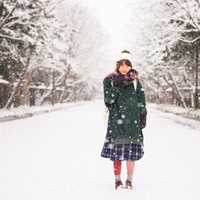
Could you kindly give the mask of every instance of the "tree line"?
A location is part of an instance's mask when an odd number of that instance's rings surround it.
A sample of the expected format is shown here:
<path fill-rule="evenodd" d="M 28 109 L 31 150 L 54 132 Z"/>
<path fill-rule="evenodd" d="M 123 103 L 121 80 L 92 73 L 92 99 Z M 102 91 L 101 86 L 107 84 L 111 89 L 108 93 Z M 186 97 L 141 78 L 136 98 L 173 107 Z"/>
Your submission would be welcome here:
<path fill-rule="evenodd" d="M 188 107 L 199 108 L 200 94 L 199 64 L 200 42 L 200 0 L 159 0 L 152 4 L 148 9 L 149 14 L 141 16 L 141 21 L 144 20 L 140 37 L 137 44 L 140 48 L 140 54 L 137 61 L 142 70 L 144 69 L 141 74 L 143 77 L 145 86 L 147 90 L 147 98 L 151 101 L 158 103 L 167 103 L 179 105 L 186 108 Z"/>
<path fill-rule="evenodd" d="M 46 102 L 54 103 L 81 100 L 87 100 L 93 98 L 97 90 L 97 85 L 90 73 L 86 73 L 97 58 L 98 47 L 104 36 L 102 32 L 101 26 L 86 8 L 72 1 L 42 0 L 4 0 L 0 2 L 0 108 L 7 108 L 22 105 L 40 105 Z"/>

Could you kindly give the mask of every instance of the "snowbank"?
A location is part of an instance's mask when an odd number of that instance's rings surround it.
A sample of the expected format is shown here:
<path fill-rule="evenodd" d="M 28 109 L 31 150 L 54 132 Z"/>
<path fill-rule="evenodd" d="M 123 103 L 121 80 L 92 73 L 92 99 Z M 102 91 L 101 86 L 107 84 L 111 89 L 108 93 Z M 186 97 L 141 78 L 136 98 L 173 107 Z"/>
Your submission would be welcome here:
<path fill-rule="evenodd" d="M 196 110 L 195 110 L 191 108 L 186 109 L 184 108 L 173 105 L 163 104 L 156 104 L 150 103 L 149 106 L 150 107 L 160 110 L 164 112 L 172 113 L 178 115 L 188 118 L 198 120 L 200 121 L 200 109 Z"/>
<path fill-rule="evenodd" d="M 25 106 L 21 106 L 16 108 L 8 109 L 10 110 L 5 109 L 1 109 L 0 112 L 0 122 L 10 121 L 13 120 L 25 118 L 34 116 L 35 115 L 46 113 L 59 110 L 64 109 L 68 107 L 70 107 L 80 105 L 84 103 L 84 101 L 79 101 L 81 102 L 68 103 L 58 104 L 53 105 L 55 106 L 50 105 L 40 106 L 31 106 L 33 107 Z"/>

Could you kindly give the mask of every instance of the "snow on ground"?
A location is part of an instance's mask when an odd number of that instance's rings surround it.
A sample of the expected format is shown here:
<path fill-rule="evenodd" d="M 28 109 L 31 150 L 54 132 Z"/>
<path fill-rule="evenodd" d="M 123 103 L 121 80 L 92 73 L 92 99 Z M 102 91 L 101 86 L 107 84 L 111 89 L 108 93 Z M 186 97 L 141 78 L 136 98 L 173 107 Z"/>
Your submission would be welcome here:
<path fill-rule="evenodd" d="M 160 200 L 178 199 L 185 200 L 191 199 L 196 200 L 200 198 L 199 188 L 200 172 L 199 174 L 200 164 L 199 158 L 200 146 L 200 126 L 191 127 L 186 124 L 174 120 L 181 118 L 181 122 L 185 119 L 149 108 L 147 126 L 144 130 L 145 144 L 145 154 L 143 158 L 136 162 L 136 167 L 134 179 L 135 190 L 131 191 L 126 190 L 114 191 L 114 178 L 112 170 L 112 161 L 100 157 L 106 131 L 106 118 L 103 101 L 99 100 L 94 102 L 88 102 L 67 108 L 59 111 L 20 120 L 0 123 L 0 199 L 5 200 L 45 200 L 43 199 L 53 200 L 57 199 L 62 200 L 94 199 L 98 200 L 107 199 L 115 199 Z M 123 165 L 123 180 L 126 178 L 125 165 Z"/>
<path fill-rule="evenodd" d="M 58 103 L 54 105 L 50 105 L 34 106 L 21 106 L 9 109 L 0 109 L 0 122 L 9 121 L 24 118 L 31 117 L 35 115 L 42 114 L 50 112 L 55 111 L 69 107 L 75 106 L 80 104 L 85 102 L 83 101 L 81 101 L 77 103 Z"/>
<path fill-rule="evenodd" d="M 195 119 L 200 121 L 200 109 L 195 110 L 192 108 L 186 108 L 186 109 L 182 107 L 174 105 L 164 104 L 156 104 L 153 103 L 149 104 L 149 106 L 162 111 L 172 113 L 186 117 L 191 119 Z"/>

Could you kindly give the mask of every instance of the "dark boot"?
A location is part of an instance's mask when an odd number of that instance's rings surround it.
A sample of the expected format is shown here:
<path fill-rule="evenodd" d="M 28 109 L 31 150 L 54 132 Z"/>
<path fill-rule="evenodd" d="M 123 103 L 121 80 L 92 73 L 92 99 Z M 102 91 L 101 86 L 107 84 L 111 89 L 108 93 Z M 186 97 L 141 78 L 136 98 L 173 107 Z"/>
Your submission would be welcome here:
<path fill-rule="evenodd" d="M 133 188 L 132 183 L 133 182 L 127 179 L 125 183 L 125 188 L 130 189 L 132 189 Z"/>
<path fill-rule="evenodd" d="M 115 183 L 115 188 L 117 191 L 118 187 L 122 187 L 123 185 L 122 181 L 120 180 L 116 180 Z"/>

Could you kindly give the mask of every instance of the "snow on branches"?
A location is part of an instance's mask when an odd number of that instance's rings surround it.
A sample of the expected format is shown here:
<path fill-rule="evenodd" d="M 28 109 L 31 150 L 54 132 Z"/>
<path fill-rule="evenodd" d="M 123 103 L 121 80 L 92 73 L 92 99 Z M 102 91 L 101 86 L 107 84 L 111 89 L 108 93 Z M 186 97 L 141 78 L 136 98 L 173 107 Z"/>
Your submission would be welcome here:
<path fill-rule="evenodd" d="M 167 94 L 166 91 L 172 91 L 171 95 L 172 97 L 169 103 L 176 103 L 185 107 L 194 105 L 193 99 L 195 84 L 200 81 L 195 78 L 197 72 L 196 68 L 198 67 L 198 58 L 197 60 L 200 35 L 200 0 L 159 0 L 150 5 L 145 22 L 143 22 L 143 30 L 139 40 L 140 50 L 142 52 L 140 58 L 140 64 L 145 68 L 144 78 L 148 80 L 148 84 L 147 87 L 155 89 L 154 95 L 157 96 L 158 102 L 166 99 Z"/>
<path fill-rule="evenodd" d="M 5 106 L 7 108 L 13 104 L 16 94 L 20 94 L 24 98 L 29 98 L 29 87 L 36 88 L 32 85 L 44 85 L 52 90 L 47 89 L 37 102 L 42 102 L 46 97 L 51 96 L 58 88 L 62 87 L 62 94 L 58 95 L 61 102 L 64 98 L 73 101 L 73 97 L 77 99 L 86 98 L 91 98 L 95 90 L 95 84 L 93 79 L 90 75 L 90 69 L 94 69 L 95 59 L 98 59 L 98 52 L 103 36 L 101 32 L 101 27 L 96 20 L 87 9 L 78 4 L 71 1 L 43 0 L 17 0 L 13 1 L 5 0 L 0 3 L 0 66 L 3 77 L 10 81 L 13 86 L 8 101 Z M 72 80 L 73 84 L 68 86 L 69 82 L 71 82 L 66 80 Z M 91 81 L 92 86 L 87 83 Z"/>

